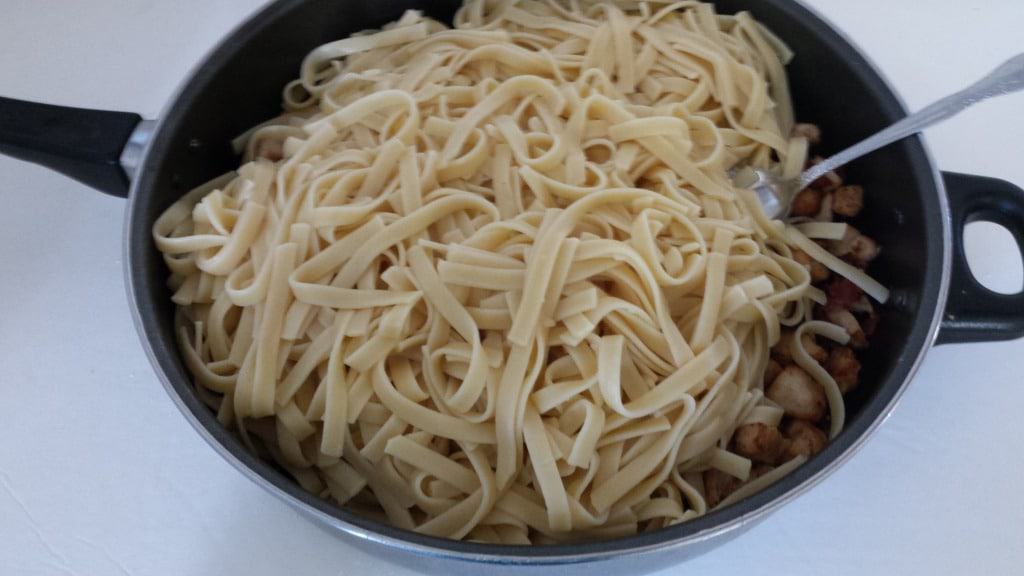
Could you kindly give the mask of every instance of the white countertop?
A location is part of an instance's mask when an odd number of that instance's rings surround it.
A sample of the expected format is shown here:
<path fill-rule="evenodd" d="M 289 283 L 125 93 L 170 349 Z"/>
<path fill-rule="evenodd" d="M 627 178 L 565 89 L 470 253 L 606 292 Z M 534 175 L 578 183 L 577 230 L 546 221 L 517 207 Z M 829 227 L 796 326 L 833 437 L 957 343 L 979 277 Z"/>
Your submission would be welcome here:
<path fill-rule="evenodd" d="M 122 200 L 103 196 L 61 176 L 21 162 L 0 157 L 0 461 L 0 574 L 149 575 L 405 574 L 402 570 L 362 553 L 314 525 L 252 484 L 207 447 L 172 405 L 150 367 L 132 325 L 122 279 Z M 667 573 L 784 574 L 1018 574 L 1024 564 L 1024 450 L 1020 448 L 1024 399 L 1024 341 L 940 347 L 931 351 L 900 406 L 862 451 L 826 481 L 737 540 Z M 153 118 L 192 63 L 240 19 L 257 8 L 259 0 L 90 0 L 0 0 L 0 95 L 100 108 L 134 110 Z M 969 82 L 1021 48 L 1024 5 L 1020 0 L 893 2 L 885 0 L 811 0 L 869 52 L 914 109 Z M 989 175 L 1024 184 L 1024 98 L 1024 94 L 982 104 L 926 134 L 942 169 Z M 985 279 L 1008 289 L 1021 286 L 1019 267 L 1007 239 L 981 231 L 972 252 Z"/>

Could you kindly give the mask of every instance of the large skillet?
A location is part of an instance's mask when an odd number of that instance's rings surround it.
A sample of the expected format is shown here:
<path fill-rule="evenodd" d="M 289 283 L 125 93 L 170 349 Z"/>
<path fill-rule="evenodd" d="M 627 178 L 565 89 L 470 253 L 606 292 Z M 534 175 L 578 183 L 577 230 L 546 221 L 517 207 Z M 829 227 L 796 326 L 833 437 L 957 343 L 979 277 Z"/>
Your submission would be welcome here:
<path fill-rule="evenodd" d="M 648 534 L 607 541 L 546 547 L 506 547 L 449 541 L 419 535 L 359 517 L 309 494 L 271 464 L 255 459 L 197 398 L 177 350 L 172 327 L 173 309 L 165 283 L 167 271 L 150 238 L 153 219 L 185 191 L 238 165 L 226 143 L 247 128 L 279 113 L 281 86 L 296 76 L 300 59 L 316 45 L 394 20 L 407 8 L 420 8 L 438 19 L 449 20 L 458 2 L 451 0 L 432 2 L 409 0 L 282 0 L 272 3 L 237 28 L 192 72 L 157 123 L 141 122 L 139 115 L 55 107 L 0 98 L 0 152 L 43 164 L 108 193 L 128 197 L 125 232 L 126 278 L 134 317 L 145 349 L 169 394 L 198 432 L 229 462 L 266 490 L 368 551 L 428 572 L 445 573 L 485 566 L 522 570 L 557 564 L 581 572 L 597 561 L 600 569 L 637 574 L 704 551 L 737 534 L 827 476 L 852 455 L 891 411 L 932 344 L 1007 339 L 1024 336 L 1024 294 L 1000 295 L 985 289 L 971 275 L 964 258 L 962 230 L 969 220 L 988 220 L 1004 225 L 1024 247 L 1024 191 L 1006 182 L 976 176 L 938 173 L 921 139 L 908 139 L 849 166 L 849 180 L 863 184 L 869 192 L 867 207 L 856 225 L 885 247 L 871 270 L 894 294 L 865 361 L 861 388 L 849 399 L 847 427 L 825 450 L 789 476 L 759 494 L 685 524 Z M 793 0 L 718 0 L 721 12 L 749 9 L 794 48 L 797 56 L 789 68 L 798 118 L 822 125 L 829 148 L 841 148 L 902 117 L 906 110 L 879 73 L 845 37 L 812 11 Z"/>

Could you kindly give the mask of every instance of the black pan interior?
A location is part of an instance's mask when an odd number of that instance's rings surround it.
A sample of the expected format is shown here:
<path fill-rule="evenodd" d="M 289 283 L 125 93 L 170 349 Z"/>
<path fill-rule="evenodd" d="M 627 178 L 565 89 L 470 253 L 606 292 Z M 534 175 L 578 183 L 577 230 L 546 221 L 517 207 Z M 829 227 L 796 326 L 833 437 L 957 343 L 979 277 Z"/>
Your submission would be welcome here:
<path fill-rule="evenodd" d="M 942 223 L 934 172 L 919 141 L 913 138 L 878 152 L 849 167 L 847 180 L 863 184 L 868 192 L 867 209 L 855 224 L 880 242 L 884 250 L 870 271 L 894 292 L 868 354 L 859 391 L 848 402 L 849 420 L 842 435 L 808 464 L 760 494 L 696 520 L 655 533 L 599 543 L 548 547 L 505 547 L 463 543 L 421 536 L 358 517 L 306 493 L 276 468 L 251 456 L 237 439 L 219 426 L 211 413 L 197 400 L 176 348 L 172 327 L 173 309 L 165 283 L 167 271 L 151 241 L 150 228 L 157 215 L 188 189 L 238 166 L 226 143 L 249 127 L 279 113 L 281 87 L 296 76 L 300 59 L 316 45 L 397 19 L 406 8 L 418 8 L 439 19 L 449 21 L 458 1 L 427 2 L 412 0 L 283 0 L 267 7 L 221 42 L 169 106 L 134 190 L 128 231 L 130 274 L 136 305 L 153 355 L 189 411 L 237 459 L 291 496 L 332 516 L 386 536 L 462 553 L 553 557 L 569 554 L 609 551 L 659 543 L 710 530 L 741 517 L 774 500 L 836 459 L 871 426 L 895 395 L 924 348 L 929 346 L 928 331 L 938 299 L 942 264 Z M 905 112 L 897 99 L 855 49 L 807 9 L 790 0 L 722 0 L 716 3 L 720 13 L 748 10 L 785 40 L 797 54 L 789 69 L 798 119 L 819 124 L 824 130 L 826 151 L 842 148 L 902 117 Z"/>

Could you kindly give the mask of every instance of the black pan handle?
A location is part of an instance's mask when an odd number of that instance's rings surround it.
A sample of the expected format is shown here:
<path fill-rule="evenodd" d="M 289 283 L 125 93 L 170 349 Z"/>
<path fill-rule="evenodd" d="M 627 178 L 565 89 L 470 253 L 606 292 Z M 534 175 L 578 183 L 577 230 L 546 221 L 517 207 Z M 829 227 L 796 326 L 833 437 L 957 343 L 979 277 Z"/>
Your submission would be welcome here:
<path fill-rule="evenodd" d="M 1024 252 L 1024 190 L 1006 181 L 980 176 L 946 172 L 943 176 L 950 204 L 952 220 L 952 271 L 949 295 L 936 344 L 1008 340 L 1024 337 L 1024 291 L 1009 295 L 993 292 L 979 283 L 970 270 L 965 253 L 963 233 L 966 224 L 976 221 L 987 221 L 1002 225 L 1011 232 L 1017 243 L 1018 249 Z"/>
<path fill-rule="evenodd" d="M 141 120 L 138 114 L 75 108 L 30 102 L 0 97 L 0 153 L 45 166 L 108 194 L 126 198 L 130 182 L 120 163 L 121 154 L 134 130 Z"/>

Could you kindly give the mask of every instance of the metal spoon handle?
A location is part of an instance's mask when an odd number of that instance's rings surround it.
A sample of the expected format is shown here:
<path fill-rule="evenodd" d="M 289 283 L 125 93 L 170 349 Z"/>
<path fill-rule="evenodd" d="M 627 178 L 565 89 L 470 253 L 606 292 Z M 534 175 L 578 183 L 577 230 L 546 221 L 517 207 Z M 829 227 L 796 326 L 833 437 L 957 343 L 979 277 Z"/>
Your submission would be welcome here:
<path fill-rule="evenodd" d="M 964 89 L 941 99 L 908 116 L 885 129 L 808 169 L 801 174 L 798 189 L 802 189 L 828 172 L 889 144 L 902 139 L 936 123 L 946 119 L 979 102 L 992 97 L 1011 93 L 1024 89 L 1024 53 L 1012 57 L 981 79 Z"/>

